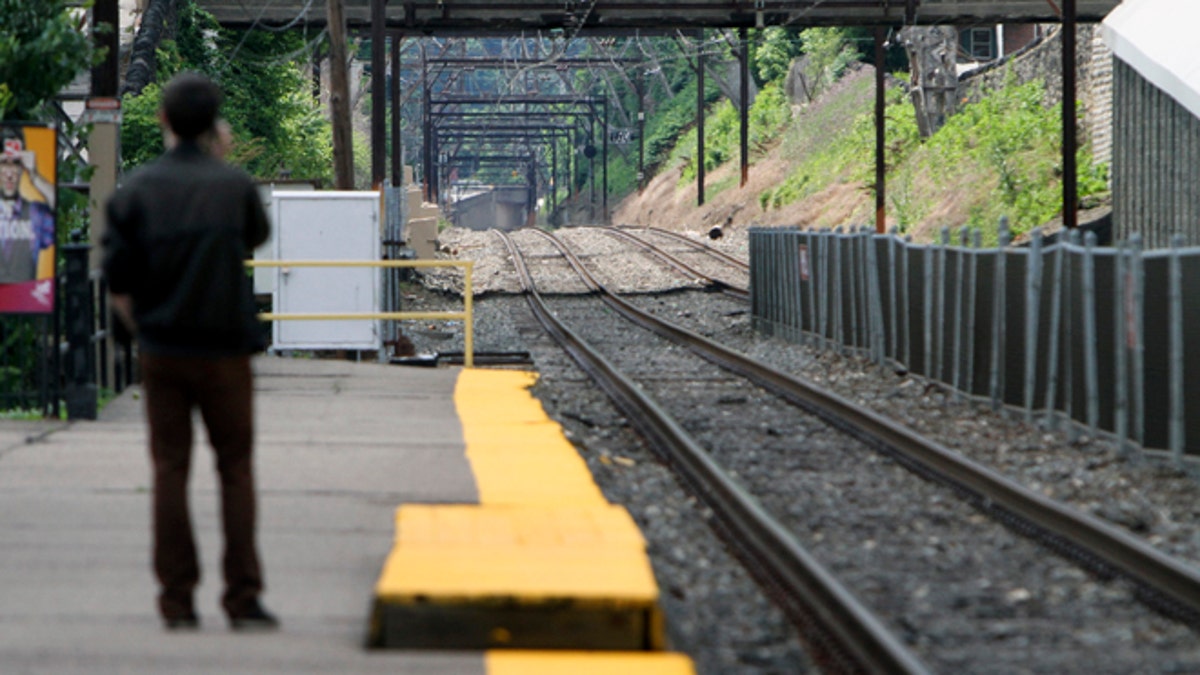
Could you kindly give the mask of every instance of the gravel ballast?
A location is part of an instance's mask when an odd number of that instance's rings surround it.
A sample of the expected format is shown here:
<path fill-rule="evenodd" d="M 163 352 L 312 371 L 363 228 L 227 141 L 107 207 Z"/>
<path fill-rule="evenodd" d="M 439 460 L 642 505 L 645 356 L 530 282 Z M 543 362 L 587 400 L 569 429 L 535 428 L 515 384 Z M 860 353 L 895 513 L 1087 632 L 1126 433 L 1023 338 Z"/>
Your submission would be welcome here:
<path fill-rule="evenodd" d="M 1038 491 L 1125 528 L 1168 553 L 1194 561 L 1200 559 L 1196 481 L 1192 476 L 1145 455 L 1121 457 L 1110 443 L 1042 429 L 958 397 L 936 385 L 853 358 L 758 336 L 751 328 L 746 306 L 722 295 L 694 291 L 694 283 L 633 248 L 593 229 L 563 232 L 573 249 L 585 251 L 599 280 L 622 293 L 639 293 L 634 302 L 679 324 L 882 413 Z M 534 391 L 572 437 L 610 500 L 628 506 L 646 535 L 676 648 L 693 655 L 702 672 L 803 672 L 809 666 L 790 629 L 704 526 L 695 504 L 607 402 L 557 349 L 548 344 L 520 298 L 507 295 L 517 287 L 499 240 L 492 234 L 452 231 L 442 237 L 448 249 L 477 261 L 475 348 L 481 351 L 530 351 L 542 378 Z M 1047 563 L 1046 570 L 1029 569 L 1030 576 L 1062 583 L 1060 596 L 1040 597 L 1034 583 L 991 589 L 973 577 L 945 590 L 905 581 L 918 575 L 900 575 L 888 597 L 905 596 L 915 624 L 922 626 L 915 640 L 950 646 L 943 671 L 948 673 L 958 630 L 953 611 L 992 614 L 997 655 L 1010 648 L 1049 652 L 1047 645 L 1021 644 L 1012 638 L 1023 615 L 1054 616 L 1046 607 L 1083 598 L 1097 612 L 1119 617 L 1134 602 L 1128 589 L 1091 580 L 1080 571 Z M 1136 616 L 1070 636 L 1078 645 L 1095 651 L 1100 672 L 1185 672 L 1200 665 L 1194 633 L 1137 609 Z M 946 566 L 989 564 L 989 552 L 926 539 L 929 558 Z M 537 281 L 545 293 L 578 293 L 579 286 L 563 265 L 549 265 Z M 853 469 L 843 475 L 795 458 L 789 472 L 819 478 L 814 484 L 856 480 Z M 866 534 L 856 543 L 865 561 L 887 565 L 884 537 Z M 834 503 L 868 529 L 886 505 Z M 775 424 L 779 447 L 799 446 L 799 437 L 815 433 L 798 428 L 790 417 Z M 737 448 L 733 425 L 714 424 L 705 445 Z M 983 518 L 965 506 L 943 502 L 930 518 Z M 996 552 L 1036 546 L 1002 530 L 991 546 Z M 523 247 L 548 260 L 552 249 L 529 234 L 515 234 Z M 410 303 L 455 304 L 455 298 L 420 290 L 409 296 Z M 461 349 L 460 338 L 423 345 L 419 334 L 410 334 L 419 351 Z M 754 472 L 754 453 L 745 451 L 730 454 L 742 475 Z M 1064 662 L 1041 661 L 1044 668 L 1068 672 L 1084 665 L 1063 654 Z M 991 672 L 1017 672 L 1029 664 L 998 657 Z M 730 267 L 710 262 L 712 276 L 736 283 Z M 455 289 L 454 277 L 430 275 L 431 288 Z M 876 470 L 883 460 L 859 459 L 847 466 Z M 729 236 L 719 244 L 737 255 L 740 242 Z M 726 403 L 724 407 L 737 418 L 748 405 Z M 832 489 L 819 499 L 836 502 L 843 489 Z M 865 584 L 854 592 L 864 597 L 877 591 Z M 654 243 L 682 252 L 665 239 Z M 822 526 L 809 522 L 804 527 L 818 533 Z M 702 255 L 686 259 L 700 268 Z M 921 522 L 910 524 L 919 539 Z"/>

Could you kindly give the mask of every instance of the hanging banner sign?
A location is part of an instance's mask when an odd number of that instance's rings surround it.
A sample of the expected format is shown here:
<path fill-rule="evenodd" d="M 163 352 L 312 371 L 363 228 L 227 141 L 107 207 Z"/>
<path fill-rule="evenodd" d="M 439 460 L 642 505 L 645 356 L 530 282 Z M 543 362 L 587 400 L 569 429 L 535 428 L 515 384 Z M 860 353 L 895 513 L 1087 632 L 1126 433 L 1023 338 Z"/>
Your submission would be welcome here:
<path fill-rule="evenodd" d="M 54 309 L 55 290 L 56 194 L 57 130 L 48 126 L 0 122 L 0 313 L 51 313 Z"/>

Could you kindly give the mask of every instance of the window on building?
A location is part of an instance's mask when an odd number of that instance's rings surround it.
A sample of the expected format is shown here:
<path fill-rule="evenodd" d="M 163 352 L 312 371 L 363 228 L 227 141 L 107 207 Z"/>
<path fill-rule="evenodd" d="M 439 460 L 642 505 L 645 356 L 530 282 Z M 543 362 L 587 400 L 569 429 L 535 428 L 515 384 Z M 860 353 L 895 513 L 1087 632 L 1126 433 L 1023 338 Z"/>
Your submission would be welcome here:
<path fill-rule="evenodd" d="M 966 52 L 974 60 L 994 60 L 997 56 L 996 33 L 994 28 L 969 28 L 963 32 L 963 46 Z"/>

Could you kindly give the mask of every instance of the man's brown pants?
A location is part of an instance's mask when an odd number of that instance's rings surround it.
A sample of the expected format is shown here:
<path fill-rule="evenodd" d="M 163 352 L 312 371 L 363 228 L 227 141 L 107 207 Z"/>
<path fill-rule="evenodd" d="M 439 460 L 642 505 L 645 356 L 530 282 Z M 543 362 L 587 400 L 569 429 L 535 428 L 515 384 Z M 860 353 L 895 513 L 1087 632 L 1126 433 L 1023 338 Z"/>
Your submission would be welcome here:
<path fill-rule="evenodd" d="M 141 355 L 141 364 L 154 476 L 153 521 L 153 565 L 160 584 L 159 609 L 165 619 L 193 614 L 192 594 L 201 577 L 188 503 L 188 482 L 193 438 L 192 409 L 198 407 L 214 451 L 220 482 L 221 511 L 224 534 L 223 574 L 226 586 L 221 603 L 228 614 L 237 615 L 256 602 L 263 586 L 255 538 L 256 502 L 252 463 L 253 433 L 253 379 L 249 356 L 214 358 Z"/>

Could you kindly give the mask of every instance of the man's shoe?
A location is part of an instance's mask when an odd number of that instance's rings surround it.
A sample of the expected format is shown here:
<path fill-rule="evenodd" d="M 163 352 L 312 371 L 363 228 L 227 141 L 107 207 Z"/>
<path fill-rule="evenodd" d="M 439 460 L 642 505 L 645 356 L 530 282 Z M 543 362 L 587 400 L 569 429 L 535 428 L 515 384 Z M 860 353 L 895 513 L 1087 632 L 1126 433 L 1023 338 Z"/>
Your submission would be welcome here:
<path fill-rule="evenodd" d="M 200 626 L 199 617 L 195 614 L 187 614 L 173 617 L 164 617 L 164 626 L 169 631 L 184 631 L 197 630 Z"/>
<path fill-rule="evenodd" d="M 280 621 L 272 614 L 264 609 L 260 604 L 256 602 L 246 610 L 235 615 L 231 614 L 229 620 L 231 629 L 235 631 L 267 631 L 279 629 Z"/>

